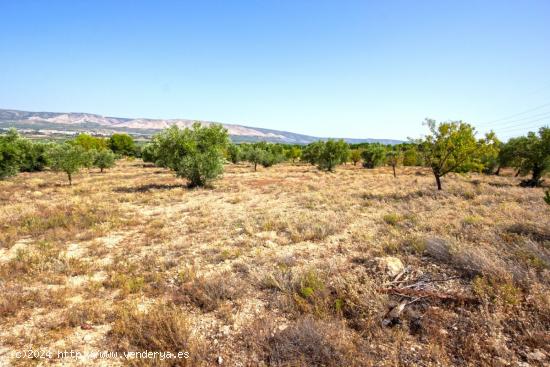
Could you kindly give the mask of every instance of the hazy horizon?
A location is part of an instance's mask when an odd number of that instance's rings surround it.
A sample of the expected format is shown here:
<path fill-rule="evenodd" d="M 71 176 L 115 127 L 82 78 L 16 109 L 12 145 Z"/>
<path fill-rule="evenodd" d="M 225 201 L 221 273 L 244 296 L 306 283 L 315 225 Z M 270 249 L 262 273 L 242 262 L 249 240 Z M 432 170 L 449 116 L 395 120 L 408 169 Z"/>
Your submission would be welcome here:
<path fill-rule="evenodd" d="M 493 128 L 502 139 L 535 130 L 550 121 L 550 42 L 550 3 L 545 1 L 503 2 L 494 1 L 441 3 L 436 1 L 371 3 L 359 1 L 333 2 L 170 2 L 119 2 L 19 1 L 0 4 L 4 19 L 0 27 L 0 43 L 5 54 L 0 60 L 0 103 L 2 108 L 33 111 L 90 113 L 113 117 L 204 120 L 278 130 L 323 137 L 406 139 L 419 136 L 427 130 L 421 125 L 425 116 L 441 120 L 463 120 L 472 124 L 482 133 Z"/>

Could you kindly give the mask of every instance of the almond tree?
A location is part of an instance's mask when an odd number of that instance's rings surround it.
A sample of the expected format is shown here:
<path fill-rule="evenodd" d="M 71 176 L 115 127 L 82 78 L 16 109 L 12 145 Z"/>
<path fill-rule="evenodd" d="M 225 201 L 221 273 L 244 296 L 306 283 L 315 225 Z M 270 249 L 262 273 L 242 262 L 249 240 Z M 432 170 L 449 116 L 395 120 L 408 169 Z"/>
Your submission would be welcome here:
<path fill-rule="evenodd" d="M 476 139 L 475 134 L 475 129 L 470 125 L 461 121 L 455 121 L 445 122 L 437 124 L 435 120 L 430 119 L 426 119 L 425 124 L 429 127 L 430 133 L 422 139 L 417 142 L 420 150 L 424 157 L 426 165 L 431 168 L 435 178 L 438 190 L 442 190 L 441 178 L 450 172 L 467 172 L 473 170 L 481 170 L 482 167 L 481 158 L 492 143 L 491 138 L 494 134 L 486 136 L 486 139 Z"/>
<path fill-rule="evenodd" d="M 399 150 L 392 150 L 386 153 L 386 159 L 387 163 L 391 166 L 393 170 L 393 175 L 395 179 L 396 177 L 396 166 L 402 164 L 403 158 L 403 153 Z"/>
<path fill-rule="evenodd" d="M 541 185 L 544 173 L 550 169 L 550 128 L 546 127 L 541 127 L 538 134 L 530 131 L 526 137 L 519 137 L 514 140 L 514 157 L 513 164 L 517 168 L 519 173 L 523 175 L 530 173 L 531 178 L 522 182 L 522 186 L 534 187 Z"/>

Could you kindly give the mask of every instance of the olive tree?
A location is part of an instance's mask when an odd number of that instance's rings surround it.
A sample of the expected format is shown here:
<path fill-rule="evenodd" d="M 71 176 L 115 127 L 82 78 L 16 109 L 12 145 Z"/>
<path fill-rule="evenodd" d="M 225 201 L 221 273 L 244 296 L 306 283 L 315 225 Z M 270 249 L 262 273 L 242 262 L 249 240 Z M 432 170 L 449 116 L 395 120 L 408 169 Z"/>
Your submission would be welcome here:
<path fill-rule="evenodd" d="M 445 122 L 437 124 L 435 120 L 430 119 L 426 119 L 424 123 L 428 126 L 430 133 L 418 141 L 420 151 L 423 154 L 426 165 L 430 167 L 435 178 L 438 190 L 442 190 L 441 178 L 450 172 L 467 172 L 474 169 L 479 169 L 483 167 L 481 163 L 481 158 L 493 142 L 491 140 L 491 135 L 487 135 L 484 139 L 476 139 L 475 134 L 475 129 L 470 125 L 461 121 L 455 121 Z"/>
<path fill-rule="evenodd" d="M 94 166 L 100 169 L 100 172 L 103 173 L 105 168 L 106 169 L 111 168 L 115 165 L 115 155 L 111 150 L 107 149 L 103 149 L 98 151 L 95 155 L 94 160 Z"/>
<path fill-rule="evenodd" d="M 386 151 L 384 147 L 380 145 L 376 144 L 369 144 L 366 148 L 362 153 L 363 163 L 364 168 L 374 168 L 379 166 L 383 164 L 386 156 Z"/>
<path fill-rule="evenodd" d="M 330 171 L 333 171 L 336 166 L 345 162 L 348 156 L 349 150 L 349 145 L 344 141 L 342 139 L 338 140 L 329 139 L 321 144 L 321 150 L 320 148 L 317 164 L 319 169 Z"/>
<path fill-rule="evenodd" d="M 227 130 L 218 124 L 213 124 L 209 126 L 204 126 L 199 123 L 194 123 L 192 128 L 181 129 L 176 126 L 173 126 L 156 135 L 152 143 L 157 145 L 155 152 L 156 158 L 156 163 L 160 165 L 174 170 L 177 176 L 185 178 L 189 181 L 189 187 L 204 186 L 217 177 L 223 172 L 224 153 L 229 141 Z"/>
<path fill-rule="evenodd" d="M 322 141 L 317 141 L 307 145 L 303 150 L 301 159 L 313 165 L 317 164 L 322 149 L 324 144 Z"/>
<path fill-rule="evenodd" d="M 21 138 L 15 129 L 11 129 L 5 134 L 0 136 L 0 179 L 4 179 L 16 175 L 19 171 L 23 155 L 23 153 L 17 141 Z"/>
<path fill-rule="evenodd" d="M 266 152 L 258 146 L 252 146 L 246 151 L 245 158 L 246 160 L 254 165 L 254 171 L 257 171 L 257 165 L 262 163 L 261 162 L 265 160 L 264 156 L 265 156 Z"/>
<path fill-rule="evenodd" d="M 239 146 L 235 144 L 230 144 L 227 149 L 227 153 L 230 161 L 234 164 L 236 164 L 240 162 L 242 158 L 242 152 Z"/>
<path fill-rule="evenodd" d="M 87 162 L 88 156 L 85 150 L 79 145 L 65 143 L 63 144 L 57 144 L 50 147 L 47 154 L 49 165 L 51 169 L 57 172 L 65 172 L 68 178 L 69 184 L 72 185 L 72 175 L 80 171 L 80 170 Z"/>

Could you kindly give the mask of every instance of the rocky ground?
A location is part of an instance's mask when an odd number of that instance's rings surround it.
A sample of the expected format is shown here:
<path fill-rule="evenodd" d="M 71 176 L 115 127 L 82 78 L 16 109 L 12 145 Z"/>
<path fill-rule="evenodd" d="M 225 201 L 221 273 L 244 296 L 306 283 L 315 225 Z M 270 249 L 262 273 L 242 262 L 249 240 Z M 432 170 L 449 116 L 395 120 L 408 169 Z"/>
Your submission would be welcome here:
<path fill-rule="evenodd" d="M 75 177 L 73 186 L 68 186 L 63 175 L 49 172 L 21 174 L 0 184 L 0 366 L 35 365 L 108 366 L 117 365 L 348 366 L 550 366 L 550 207 L 542 201 L 543 190 L 518 187 L 519 179 L 511 176 L 453 175 L 444 178 L 444 190 L 438 193 L 432 176 L 423 168 L 400 168 L 396 179 L 389 168 L 369 170 L 347 165 L 327 174 L 307 165 L 281 165 L 255 172 L 247 164 L 227 165 L 225 175 L 208 189 L 189 189 L 170 172 L 135 161 L 119 161 L 117 167 L 105 173 L 85 172 Z M 188 358 L 169 359 L 120 357 L 124 351 L 188 352 Z M 97 351 L 119 352 L 117 357 L 98 358 Z M 82 355 L 57 355 L 71 351 Z"/>

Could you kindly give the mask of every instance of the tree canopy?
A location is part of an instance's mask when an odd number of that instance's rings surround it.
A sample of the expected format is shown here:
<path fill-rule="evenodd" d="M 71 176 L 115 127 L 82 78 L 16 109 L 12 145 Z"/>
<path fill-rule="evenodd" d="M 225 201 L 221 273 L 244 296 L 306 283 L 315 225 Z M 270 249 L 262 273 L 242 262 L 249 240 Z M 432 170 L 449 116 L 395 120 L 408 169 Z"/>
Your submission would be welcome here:
<path fill-rule="evenodd" d="M 223 172 L 224 154 L 229 142 L 228 131 L 218 124 L 203 126 L 199 123 L 195 123 L 192 127 L 183 129 L 173 126 L 159 133 L 153 138 L 152 147 L 147 148 L 148 153 L 154 157 L 156 164 L 174 170 L 177 176 L 187 178 L 190 186 L 204 186 Z"/>
<path fill-rule="evenodd" d="M 455 121 L 445 122 L 437 124 L 435 120 L 427 119 L 425 122 L 431 132 L 422 139 L 418 141 L 420 151 L 424 158 L 426 165 L 431 168 L 436 180 L 438 190 L 442 190 L 441 177 L 451 172 L 466 172 L 473 169 L 482 169 L 481 158 L 488 150 L 493 142 L 494 135 L 489 134 L 483 139 L 476 139 L 475 134 L 475 129 L 469 124 L 459 121 Z"/>

